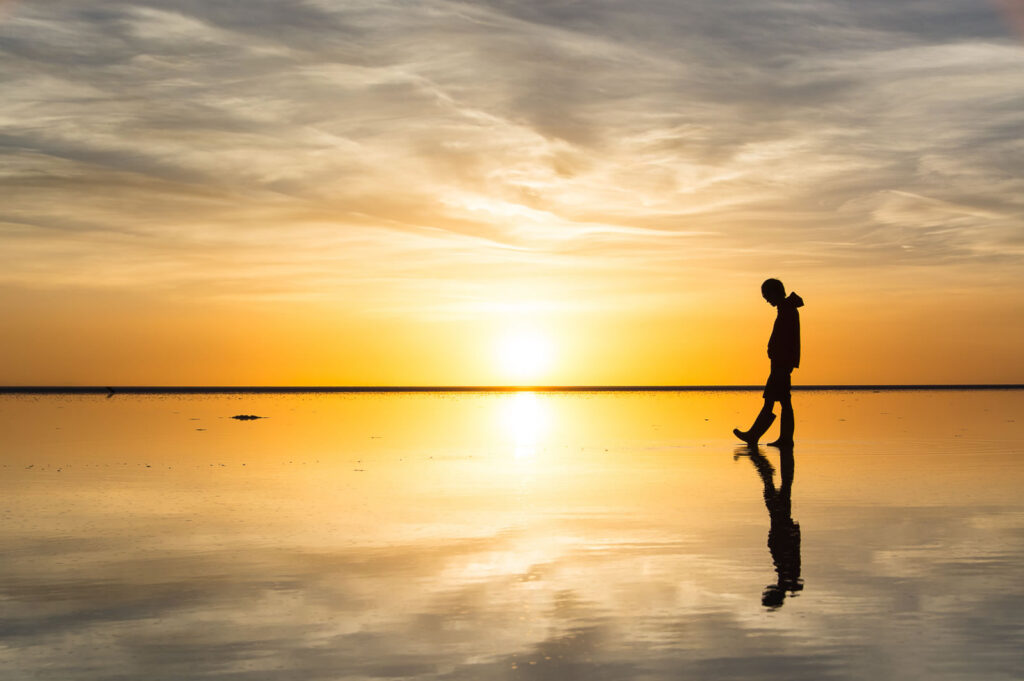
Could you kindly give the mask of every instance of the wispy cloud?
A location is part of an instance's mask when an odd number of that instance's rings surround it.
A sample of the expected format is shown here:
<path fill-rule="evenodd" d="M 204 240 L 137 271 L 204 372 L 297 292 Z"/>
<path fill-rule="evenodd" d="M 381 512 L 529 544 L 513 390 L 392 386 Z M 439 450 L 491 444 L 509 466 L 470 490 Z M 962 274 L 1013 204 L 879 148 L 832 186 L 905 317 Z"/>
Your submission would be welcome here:
<path fill-rule="evenodd" d="M 453 279 L 474 287 L 483 281 L 566 272 L 567 285 L 593 290 L 586 277 L 650 277 L 689 267 L 730 269 L 769 250 L 791 254 L 792 269 L 811 279 L 864 258 L 881 268 L 909 263 L 1021 269 L 1024 179 L 1024 50 L 996 7 L 965 0 L 930 2 L 637 2 L 368 2 L 128 0 L 89 4 L 61 1 L 17 4 L 0 25 L 0 75 L 6 82 L 0 109 L 2 281 L 27 286 L 136 285 L 172 289 L 202 281 L 208 294 L 229 294 L 237 281 L 261 280 L 264 294 L 318 295 L 355 282 L 414 279 L 451 296 Z"/>

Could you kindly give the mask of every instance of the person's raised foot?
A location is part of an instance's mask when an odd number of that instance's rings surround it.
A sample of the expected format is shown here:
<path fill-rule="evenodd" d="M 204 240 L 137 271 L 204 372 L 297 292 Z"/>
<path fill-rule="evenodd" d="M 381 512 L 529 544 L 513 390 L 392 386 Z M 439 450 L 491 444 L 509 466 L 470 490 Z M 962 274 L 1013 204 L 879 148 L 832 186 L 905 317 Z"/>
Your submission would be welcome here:
<path fill-rule="evenodd" d="M 756 436 L 751 439 L 751 433 L 748 431 L 742 431 L 735 427 L 733 430 L 734 435 L 740 440 L 744 442 L 749 447 L 755 447 L 758 441 Z"/>
<path fill-rule="evenodd" d="M 733 428 L 731 433 L 741 440 L 748 446 L 748 449 L 757 450 L 758 446 L 758 441 L 760 436 L 753 427 L 749 430 L 741 430 L 738 428 Z"/>
<path fill-rule="evenodd" d="M 769 428 L 776 418 L 775 413 L 762 411 L 764 412 L 759 413 L 754 423 L 748 431 L 742 431 L 738 429 L 733 429 L 733 432 L 736 437 L 750 446 L 756 446 L 760 438 Z"/>

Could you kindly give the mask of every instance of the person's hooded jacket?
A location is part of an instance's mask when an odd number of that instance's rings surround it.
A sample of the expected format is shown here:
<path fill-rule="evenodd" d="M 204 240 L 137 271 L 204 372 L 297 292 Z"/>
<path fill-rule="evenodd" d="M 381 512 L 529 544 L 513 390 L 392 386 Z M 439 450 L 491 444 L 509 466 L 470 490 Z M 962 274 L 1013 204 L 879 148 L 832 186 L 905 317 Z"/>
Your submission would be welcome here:
<path fill-rule="evenodd" d="M 777 305 L 777 315 L 767 347 L 769 359 L 773 365 L 778 364 L 792 369 L 799 367 L 800 359 L 800 325 L 798 308 L 803 306 L 803 300 L 794 292 Z"/>

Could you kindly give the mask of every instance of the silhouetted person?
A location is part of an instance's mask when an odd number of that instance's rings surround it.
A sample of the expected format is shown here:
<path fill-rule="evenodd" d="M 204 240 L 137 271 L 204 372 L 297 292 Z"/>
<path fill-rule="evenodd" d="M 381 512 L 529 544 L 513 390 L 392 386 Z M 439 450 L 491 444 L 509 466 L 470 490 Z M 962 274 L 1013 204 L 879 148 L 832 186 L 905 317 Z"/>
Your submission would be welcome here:
<path fill-rule="evenodd" d="M 754 423 L 748 431 L 733 430 L 734 434 L 749 445 L 755 445 L 775 420 L 773 409 L 775 401 L 781 404 L 780 436 L 771 446 L 792 447 L 795 422 L 791 399 L 791 371 L 799 366 L 800 356 L 800 328 L 798 308 L 803 305 L 803 300 L 794 292 L 787 296 L 782 282 L 776 279 L 767 279 L 762 283 L 761 292 L 765 300 L 777 309 L 777 315 L 767 349 L 771 370 L 763 392 L 764 404 Z"/>
<path fill-rule="evenodd" d="M 777 583 L 765 587 L 762 596 L 762 605 L 772 609 L 781 607 L 788 592 L 792 594 L 802 590 L 800 544 L 801 538 L 799 525 L 791 517 L 791 496 L 795 465 L 792 448 L 781 448 L 780 460 L 781 476 L 780 488 L 776 489 L 773 482 L 774 472 L 770 463 L 755 447 L 749 447 L 743 454 L 749 455 L 763 482 L 765 503 L 770 516 L 770 526 L 767 543 L 777 574 Z"/>

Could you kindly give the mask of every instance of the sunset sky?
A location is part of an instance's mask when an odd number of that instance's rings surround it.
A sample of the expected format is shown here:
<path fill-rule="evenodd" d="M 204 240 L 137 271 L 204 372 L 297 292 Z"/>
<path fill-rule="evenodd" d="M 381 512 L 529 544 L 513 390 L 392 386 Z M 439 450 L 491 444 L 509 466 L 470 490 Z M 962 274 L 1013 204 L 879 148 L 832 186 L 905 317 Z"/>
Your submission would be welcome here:
<path fill-rule="evenodd" d="M 377 384 L 757 384 L 768 374 L 764 348 L 775 312 L 760 298 L 759 283 L 772 275 L 803 296 L 804 361 L 794 383 L 1014 383 L 1024 375 L 1024 2 L 971 0 L 419 0 L 49 0 L 0 3 L 0 384 L 156 385 Z"/>

